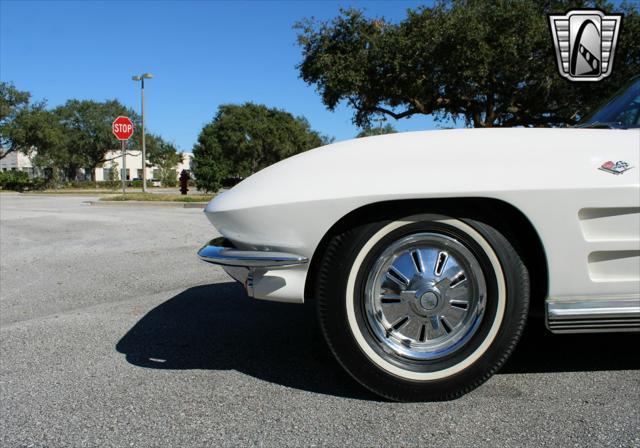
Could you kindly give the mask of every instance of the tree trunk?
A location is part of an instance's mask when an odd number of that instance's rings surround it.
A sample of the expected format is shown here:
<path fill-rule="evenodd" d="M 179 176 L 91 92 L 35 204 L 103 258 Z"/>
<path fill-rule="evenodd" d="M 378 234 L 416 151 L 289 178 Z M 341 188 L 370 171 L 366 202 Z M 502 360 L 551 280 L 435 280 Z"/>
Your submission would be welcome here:
<path fill-rule="evenodd" d="M 479 128 L 486 127 L 486 123 L 482 120 L 480 112 L 478 110 L 474 110 L 472 114 L 472 120 L 475 128 Z"/>
<path fill-rule="evenodd" d="M 496 114 L 495 115 L 494 98 L 493 92 L 492 94 L 487 95 L 487 100 L 485 118 L 485 127 L 493 127 L 494 122 Z"/>
<path fill-rule="evenodd" d="M 77 179 L 77 174 L 78 166 L 74 164 L 71 164 L 67 166 L 66 175 L 68 181 L 76 181 Z"/>

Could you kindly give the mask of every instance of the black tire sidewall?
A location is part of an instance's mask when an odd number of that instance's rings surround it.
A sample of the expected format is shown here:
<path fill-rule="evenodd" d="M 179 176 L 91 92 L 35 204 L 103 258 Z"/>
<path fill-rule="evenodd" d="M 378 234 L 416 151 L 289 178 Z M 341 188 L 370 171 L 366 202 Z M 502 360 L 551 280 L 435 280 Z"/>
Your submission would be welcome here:
<path fill-rule="evenodd" d="M 329 345 L 339 361 L 354 378 L 371 390 L 390 399 L 405 401 L 452 398 L 476 387 L 487 379 L 504 363 L 520 336 L 528 308 L 528 281 L 524 267 L 515 250 L 503 236 L 488 224 L 469 219 L 459 220 L 469 226 L 479 234 L 492 249 L 499 262 L 504 283 L 506 299 L 502 321 L 491 345 L 471 364 L 459 372 L 443 378 L 430 380 L 412 380 L 394 374 L 382 368 L 365 353 L 355 338 L 348 320 L 346 286 L 357 256 L 368 241 L 392 221 L 381 221 L 354 228 L 335 236 L 329 245 L 321 265 L 317 293 L 319 322 Z M 354 300 L 359 304 L 366 273 L 372 262 L 388 243 L 409 234 L 425 231 L 444 233 L 459 240 L 474 254 L 481 266 L 487 286 L 487 307 L 482 323 L 472 338 L 460 350 L 441 360 L 425 363 L 414 363 L 420 371 L 438 371 L 459 363 L 471 354 L 484 340 L 496 316 L 497 302 L 497 287 L 495 271 L 484 250 L 460 229 L 432 221 L 410 222 L 391 231 L 374 244 L 359 267 L 357 275 Z M 360 332 L 366 339 L 370 336 L 359 323 Z"/>

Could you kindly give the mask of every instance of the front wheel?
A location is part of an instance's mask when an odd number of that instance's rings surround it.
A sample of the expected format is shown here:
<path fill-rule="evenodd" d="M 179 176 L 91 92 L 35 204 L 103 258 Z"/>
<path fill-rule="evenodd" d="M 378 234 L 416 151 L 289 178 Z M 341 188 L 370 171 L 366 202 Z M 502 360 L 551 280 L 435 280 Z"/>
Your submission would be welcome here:
<path fill-rule="evenodd" d="M 334 236 L 329 243 L 320 264 L 316 292 L 318 316 L 324 336 L 337 359 L 356 380 L 379 395 L 397 401 L 451 399 L 466 393 L 484 382 L 503 365 L 519 339 L 527 317 L 529 298 L 529 278 L 524 264 L 508 240 L 488 223 L 439 215 L 417 215 L 400 219 L 375 222 L 352 228 Z"/>

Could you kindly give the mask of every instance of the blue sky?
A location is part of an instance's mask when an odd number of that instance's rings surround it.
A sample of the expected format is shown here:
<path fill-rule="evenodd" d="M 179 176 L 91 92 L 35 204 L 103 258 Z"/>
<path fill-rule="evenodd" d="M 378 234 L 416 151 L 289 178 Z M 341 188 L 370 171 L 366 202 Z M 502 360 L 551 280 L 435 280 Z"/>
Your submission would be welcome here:
<path fill-rule="evenodd" d="M 186 1 L 111 1 L 107 2 L 89 1 L 1 1 L 0 6 L 0 80 L 13 82 L 18 88 L 32 92 L 36 99 L 46 99 L 52 107 L 72 98 L 102 100 L 115 98 L 139 111 L 139 85 L 130 80 L 132 74 L 152 72 L 156 77 L 145 84 L 147 129 L 176 143 L 180 150 L 190 152 L 203 125 L 211 120 L 220 104 L 252 101 L 284 109 L 296 115 L 305 115 L 314 129 L 340 140 L 353 137 L 358 131 L 351 123 L 351 110 L 345 107 L 333 112 L 326 110 L 314 88 L 300 80 L 295 66 L 302 59 L 292 24 L 303 18 L 313 16 L 319 19 L 328 19 L 337 15 L 339 8 L 351 6 L 363 8 L 372 16 L 383 16 L 392 20 L 402 20 L 407 8 L 413 8 L 425 2 L 409 1 L 340 2 L 264 1 L 242 2 Z M 436 127 L 430 117 L 422 116 L 393 123 L 400 130 L 430 129 Z"/>

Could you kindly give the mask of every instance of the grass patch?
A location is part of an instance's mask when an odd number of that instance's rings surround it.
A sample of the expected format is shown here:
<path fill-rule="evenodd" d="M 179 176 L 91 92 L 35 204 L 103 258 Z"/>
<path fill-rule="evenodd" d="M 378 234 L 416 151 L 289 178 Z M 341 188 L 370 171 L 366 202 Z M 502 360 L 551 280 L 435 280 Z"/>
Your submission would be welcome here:
<path fill-rule="evenodd" d="M 116 190 L 94 189 L 93 190 L 81 189 L 62 189 L 58 190 L 43 190 L 27 191 L 28 194 L 47 195 L 93 195 L 116 194 L 119 192 Z"/>
<path fill-rule="evenodd" d="M 191 195 L 169 194 L 140 193 L 129 193 L 129 194 L 113 196 L 101 198 L 102 201 L 157 201 L 180 202 L 207 202 L 212 199 L 215 195 L 211 194 L 199 194 Z"/>

